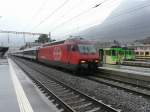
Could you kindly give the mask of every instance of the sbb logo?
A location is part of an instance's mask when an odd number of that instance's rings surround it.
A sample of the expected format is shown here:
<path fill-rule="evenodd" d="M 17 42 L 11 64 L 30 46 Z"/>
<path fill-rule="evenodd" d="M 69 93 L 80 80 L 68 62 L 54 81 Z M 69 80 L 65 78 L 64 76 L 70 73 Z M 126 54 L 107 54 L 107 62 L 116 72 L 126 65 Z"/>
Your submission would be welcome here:
<path fill-rule="evenodd" d="M 54 57 L 54 60 L 58 60 L 56 61 L 61 60 L 61 48 L 57 47 L 55 47 L 54 50 L 54 55 L 53 53 Z"/>

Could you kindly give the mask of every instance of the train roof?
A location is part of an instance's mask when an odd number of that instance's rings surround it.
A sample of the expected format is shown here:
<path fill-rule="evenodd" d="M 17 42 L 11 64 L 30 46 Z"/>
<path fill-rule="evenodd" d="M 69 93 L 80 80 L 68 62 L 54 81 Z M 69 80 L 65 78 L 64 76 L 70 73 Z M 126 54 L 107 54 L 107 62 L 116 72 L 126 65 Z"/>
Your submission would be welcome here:
<path fill-rule="evenodd" d="M 102 48 L 105 50 L 119 50 L 123 48 L 120 47 L 116 48 L 118 47 L 114 48 L 110 47 L 111 48 Z"/>
<path fill-rule="evenodd" d="M 23 50 L 18 50 L 13 52 L 13 53 L 17 53 L 25 51 L 37 50 L 40 46 L 36 47 L 38 46 L 30 48 L 27 48 Z"/>
<path fill-rule="evenodd" d="M 121 46 L 111 46 L 111 48 L 121 48 Z"/>
<path fill-rule="evenodd" d="M 43 47 L 48 46 L 55 45 L 62 44 L 66 41 L 64 40 L 59 40 L 61 41 L 56 41 L 47 43 L 43 45 Z"/>
<path fill-rule="evenodd" d="M 73 44 L 74 43 L 79 44 L 82 43 L 80 44 L 86 43 L 87 44 L 94 43 L 90 41 L 82 38 L 69 38 L 65 40 L 56 41 L 44 44 L 43 47 L 54 45 L 65 44 Z"/>
<path fill-rule="evenodd" d="M 135 50 L 133 48 L 125 47 L 122 48 L 125 50 Z"/>
<path fill-rule="evenodd" d="M 86 39 L 82 38 L 69 38 L 64 42 L 66 43 L 70 43 L 83 44 L 90 44 L 94 42 L 92 41 L 90 41 Z"/>
<path fill-rule="evenodd" d="M 28 48 L 21 51 L 27 51 L 36 50 L 41 46 L 36 46 L 34 47 Z"/>
<path fill-rule="evenodd" d="M 108 48 L 103 48 L 101 49 L 108 50 L 112 50 L 110 49 L 115 50 L 134 50 L 134 49 L 126 47 L 112 47 Z"/>

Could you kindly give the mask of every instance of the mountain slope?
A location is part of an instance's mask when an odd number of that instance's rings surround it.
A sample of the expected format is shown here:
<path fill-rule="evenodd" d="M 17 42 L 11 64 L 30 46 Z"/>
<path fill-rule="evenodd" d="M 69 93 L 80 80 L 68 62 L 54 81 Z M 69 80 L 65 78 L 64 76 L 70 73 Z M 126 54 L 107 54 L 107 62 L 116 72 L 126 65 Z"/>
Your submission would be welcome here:
<path fill-rule="evenodd" d="M 150 24 L 149 20 L 150 16 L 150 1 L 142 0 L 122 0 L 122 2 L 119 7 L 115 9 L 107 19 L 101 24 L 88 29 L 83 31 L 77 34 L 82 36 L 84 37 L 89 38 L 90 38 L 101 41 L 115 40 L 124 41 L 131 41 L 145 38 L 150 36 Z"/>

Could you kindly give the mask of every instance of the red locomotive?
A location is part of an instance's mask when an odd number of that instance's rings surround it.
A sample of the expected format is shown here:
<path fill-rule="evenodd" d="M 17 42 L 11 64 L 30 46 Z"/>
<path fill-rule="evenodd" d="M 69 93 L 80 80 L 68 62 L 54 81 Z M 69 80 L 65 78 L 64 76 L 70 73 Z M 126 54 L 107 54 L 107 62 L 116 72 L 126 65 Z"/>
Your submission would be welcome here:
<path fill-rule="evenodd" d="M 36 60 L 44 63 L 56 66 L 61 66 L 59 67 L 70 69 L 68 70 L 79 71 L 85 71 L 85 68 L 87 72 L 91 71 L 93 71 L 92 72 L 96 70 L 98 66 L 99 61 L 99 57 L 98 53 L 97 53 L 93 43 L 89 41 L 79 38 L 76 38 L 72 39 L 68 39 L 63 41 L 55 42 L 45 45 L 37 49 L 36 53 Z M 33 50 L 31 51 L 33 52 Z M 31 54 L 33 55 L 33 53 Z M 25 58 L 25 55 L 24 56 Z"/>

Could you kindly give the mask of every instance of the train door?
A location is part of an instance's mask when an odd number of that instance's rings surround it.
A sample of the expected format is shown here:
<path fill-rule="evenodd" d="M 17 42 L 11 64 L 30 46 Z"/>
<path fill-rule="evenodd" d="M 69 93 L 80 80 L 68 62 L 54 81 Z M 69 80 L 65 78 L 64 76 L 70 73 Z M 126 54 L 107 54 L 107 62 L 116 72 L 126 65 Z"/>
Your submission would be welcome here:
<path fill-rule="evenodd" d="M 67 64 L 70 64 L 71 56 L 71 45 L 67 45 L 67 55 L 66 53 L 67 57 L 66 58 Z"/>
<path fill-rule="evenodd" d="M 104 50 L 103 61 L 103 63 L 107 64 L 109 61 L 108 61 L 110 57 L 110 50 Z"/>
<path fill-rule="evenodd" d="M 37 48 L 35 52 L 36 60 L 38 60 L 39 48 Z"/>
<path fill-rule="evenodd" d="M 103 61 L 104 57 L 104 50 L 103 49 L 99 49 L 99 53 L 100 63 L 101 61 L 103 64 L 104 59 Z"/>
<path fill-rule="evenodd" d="M 77 53 L 76 52 L 77 50 L 74 45 L 67 45 L 67 60 L 66 58 L 67 62 L 67 68 L 72 69 L 72 70 L 76 69 L 75 66 L 71 66 L 74 65 L 75 65 L 76 61 L 77 63 L 76 58 L 77 58 L 76 55 Z"/>
<path fill-rule="evenodd" d="M 112 49 L 111 52 L 111 59 L 112 57 L 110 64 L 117 64 L 118 62 L 118 53 L 116 49 Z"/>
<path fill-rule="evenodd" d="M 77 63 L 78 58 L 77 53 L 78 49 L 77 45 L 73 44 L 75 45 L 71 45 L 70 56 L 71 61 L 69 62 L 72 64 L 77 64 L 78 62 Z"/>
<path fill-rule="evenodd" d="M 119 50 L 116 49 L 115 51 L 116 57 L 116 63 L 120 63 L 121 59 L 121 55 L 119 54 Z"/>

